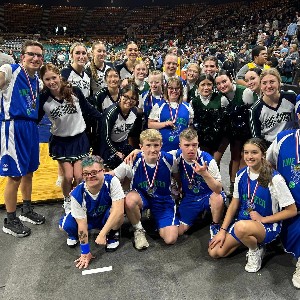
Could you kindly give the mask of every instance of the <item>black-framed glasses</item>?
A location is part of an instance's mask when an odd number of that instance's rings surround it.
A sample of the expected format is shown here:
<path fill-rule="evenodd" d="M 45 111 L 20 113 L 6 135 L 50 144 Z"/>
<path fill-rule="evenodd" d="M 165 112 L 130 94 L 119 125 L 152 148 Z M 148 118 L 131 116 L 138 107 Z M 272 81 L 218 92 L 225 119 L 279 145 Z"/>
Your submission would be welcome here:
<path fill-rule="evenodd" d="M 128 100 L 133 103 L 136 103 L 137 99 L 133 98 L 132 98 L 129 96 L 125 94 L 121 95 L 124 97 L 127 102 Z"/>
<path fill-rule="evenodd" d="M 26 52 L 24 53 L 32 57 L 37 56 L 38 58 L 42 58 L 43 56 L 43 54 L 31 52 Z"/>
<path fill-rule="evenodd" d="M 89 172 L 84 171 L 82 174 L 83 177 L 87 177 L 89 176 L 93 177 L 97 175 L 99 173 L 103 171 L 103 169 L 99 169 L 101 170 L 93 170 Z"/>
<path fill-rule="evenodd" d="M 180 87 L 167 87 L 168 90 L 173 91 L 179 91 L 180 89 Z"/>

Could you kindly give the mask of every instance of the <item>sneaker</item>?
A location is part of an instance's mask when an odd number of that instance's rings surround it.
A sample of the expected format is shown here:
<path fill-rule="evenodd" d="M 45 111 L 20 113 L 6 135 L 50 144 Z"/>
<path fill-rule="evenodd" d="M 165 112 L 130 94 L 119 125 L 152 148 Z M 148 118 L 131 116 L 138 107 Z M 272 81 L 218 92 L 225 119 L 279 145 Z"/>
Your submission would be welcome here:
<path fill-rule="evenodd" d="M 67 240 L 67 245 L 71 248 L 75 248 L 79 242 L 76 238 L 68 237 Z"/>
<path fill-rule="evenodd" d="M 296 269 L 293 275 L 292 280 L 293 284 L 296 288 L 300 288 L 300 258 L 299 258 L 296 265 Z"/>
<path fill-rule="evenodd" d="M 4 233 L 10 234 L 16 237 L 24 237 L 30 235 L 31 231 L 31 229 L 24 225 L 23 224 L 17 216 L 16 218 L 10 221 L 9 222 L 7 218 L 4 219 L 4 224 L 3 229 L 2 227 Z"/>
<path fill-rule="evenodd" d="M 110 230 L 109 234 L 107 236 L 107 243 L 105 248 L 106 252 L 113 252 L 117 250 L 120 244 L 120 229 L 116 230 Z"/>
<path fill-rule="evenodd" d="M 70 196 L 66 196 L 68 197 L 64 197 L 64 202 L 63 207 L 65 211 L 65 213 L 66 215 L 70 213 L 71 211 L 71 200 Z"/>
<path fill-rule="evenodd" d="M 23 212 L 23 208 L 21 208 L 21 216 L 20 214 L 19 218 L 21 221 L 29 222 L 33 224 L 38 225 L 45 223 L 45 218 L 44 216 L 33 211 L 33 209 L 31 206 L 30 211 L 29 211 L 25 213 Z"/>
<path fill-rule="evenodd" d="M 245 267 L 245 271 L 253 273 L 256 272 L 261 269 L 262 259 L 263 257 L 265 252 L 265 248 L 263 247 L 262 247 L 255 250 L 249 250 L 246 255 L 247 259 L 248 259 L 247 263 Z"/>
<path fill-rule="evenodd" d="M 218 223 L 214 223 L 210 225 L 210 239 L 214 239 L 213 238 L 220 230 L 220 225 Z"/>
<path fill-rule="evenodd" d="M 136 229 L 134 232 L 134 245 L 137 250 L 143 250 L 148 248 L 149 246 L 149 244 L 146 238 L 145 234 L 145 230 L 143 229 Z"/>

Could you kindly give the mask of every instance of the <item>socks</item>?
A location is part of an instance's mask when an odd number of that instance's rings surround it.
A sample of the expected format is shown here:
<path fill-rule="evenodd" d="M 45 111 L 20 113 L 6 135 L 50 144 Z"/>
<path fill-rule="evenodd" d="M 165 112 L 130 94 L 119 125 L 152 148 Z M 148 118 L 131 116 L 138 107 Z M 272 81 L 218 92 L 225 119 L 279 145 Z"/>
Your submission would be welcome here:
<path fill-rule="evenodd" d="M 31 211 L 31 200 L 23 200 L 23 213 L 26 213 Z"/>
<path fill-rule="evenodd" d="M 12 221 L 12 220 L 16 219 L 16 211 L 12 212 L 7 212 L 7 217 L 8 221 Z"/>
<path fill-rule="evenodd" d="M 132 225 L 134 230 L 143 229 L 143 227 L 141 223 L 141 222 L 140 220 L 137 224 L 133 225 Z"/>

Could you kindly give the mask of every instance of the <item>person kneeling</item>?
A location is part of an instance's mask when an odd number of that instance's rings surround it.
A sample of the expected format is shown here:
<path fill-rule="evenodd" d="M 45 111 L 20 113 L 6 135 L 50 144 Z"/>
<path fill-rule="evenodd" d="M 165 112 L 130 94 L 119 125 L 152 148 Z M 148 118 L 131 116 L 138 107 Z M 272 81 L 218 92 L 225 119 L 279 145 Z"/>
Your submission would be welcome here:
<path fill-rule="evenodd" d="M 245 269 L 248 272 L 256 272 L 260 270 L 264 251 L 263 245 L 271 242 L 279 235 L 281 228 L 281 221 L 295 216 L 297 213 L 295 202 L 287 186 L 283 177 L 276 171 L 271 166 L 265 159 L 266 151 L 266 147 L 261 139 L 257 138 L 252 138 L 245 143 L 243 148 L 244 160 L 248 166 L 238 171 L 235 181 L 233 198 L 228 209 L 219 233 L 210 241 L 208 251 L 210 256 L 214 258 L 226 257 L 237 249 L 242 244 L 249 248 L 247 255 L 248 260 Z M 231 223 L 237 212 L 237 218 L 232 226 Z"/>
<path fill-rule="evenodd" d="M 124 193 L 118 178 L 103 173 L 104 170 L 103 161 L 99 156 L 88 156 L 82 160 L 83 173 L 82 174 L 84 181 L 80 184 L 70 193 L 71 199 L 71 212 L 63 216 L 60 221 L 60 228 L 68 233 L 68 237 L 67 242 L 68 246 L 73 247 L 77 245 L 79 238 L 81 251 L 81 255 L 76 261 L 76 265 L 79 269 L 88 267 L 90 261 L 93 257 L 91 253 L 88 238 L 88 230 L 95 229 L 101 229 L 95 241 L 97 244 L 106 246 L 106 251 L 111 252 L 116 250 L 119 246 L 120 228 L 124 220 Z"/>

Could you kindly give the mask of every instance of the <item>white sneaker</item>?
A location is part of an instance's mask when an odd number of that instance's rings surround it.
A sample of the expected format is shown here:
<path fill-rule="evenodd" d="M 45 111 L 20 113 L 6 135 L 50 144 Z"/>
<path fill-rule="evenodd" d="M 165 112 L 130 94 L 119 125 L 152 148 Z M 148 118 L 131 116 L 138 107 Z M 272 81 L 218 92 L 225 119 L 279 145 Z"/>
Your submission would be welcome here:
<path fill-rule="evenodd" d="M 300 258 L 299 258 L 296 265 L 296 269 L 293 275 L 292 280 L 293 284 L 296 288 L 300 288 Z"/>
<path fill-rule="evenodd" d="M 136 229 L 134 232 L 134 245 L 137 250 L 143 250 L 148 248 L 149 246 L 149 244 L 146 238 L 144 229 Z"/>
<path fill-rule="evenodd" d="M 265 252 L 265 248 L 263 247 L 259 248 L 255 249 L 257 250 L 249 250 L 246 255 L 247 259 L 248 259 L 247 263 L 245 267 L 245 271 L 253 273 L 256 272 L 261 269 L 262 259 L 263 257 Z"/>
<path fill-rule="evenodd" d="M 67 245 L 71 248 L 77 247 L 75 246 L 78 244 L 78 240 L 76 239 L 67 238 Z"/>
<path fill-rule="evenodd" d="M 71 211 L 71 201 L 70 196 L 66 196 L 68 197 L 64 197 L 64 202 L 63 207 L 65 211 L 65 213 L 66 215 L 70 213 Z"/>

